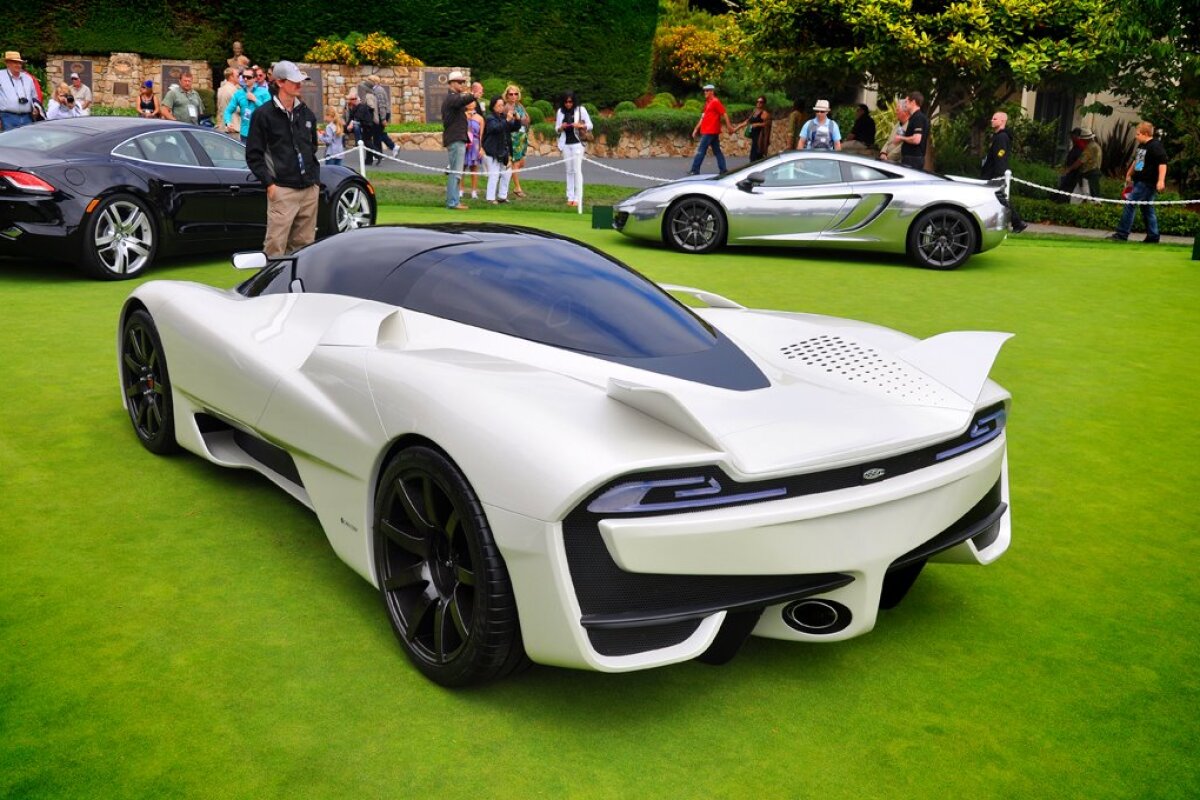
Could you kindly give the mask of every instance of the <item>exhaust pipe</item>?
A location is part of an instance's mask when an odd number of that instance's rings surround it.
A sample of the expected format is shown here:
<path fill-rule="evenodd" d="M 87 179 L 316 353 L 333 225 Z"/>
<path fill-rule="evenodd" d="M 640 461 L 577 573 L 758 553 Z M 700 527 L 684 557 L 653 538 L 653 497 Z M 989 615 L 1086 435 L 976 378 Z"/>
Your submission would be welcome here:
<path fill-rule="evenodd" d="M 852 616 L 850 609 L 836 601 L 824 599 L 806 599 L 793 602 L 783 608 L 782 617 L 787 626 L 804 633 L 814 635 L 827 635 L 839 632 L 849 626 Z"/>

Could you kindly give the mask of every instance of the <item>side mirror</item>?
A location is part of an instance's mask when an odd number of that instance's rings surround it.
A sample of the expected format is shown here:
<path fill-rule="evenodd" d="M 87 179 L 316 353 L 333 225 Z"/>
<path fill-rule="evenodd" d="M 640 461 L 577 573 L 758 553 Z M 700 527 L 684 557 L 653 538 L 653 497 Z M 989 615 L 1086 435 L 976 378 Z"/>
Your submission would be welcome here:
<path fill-rule="evenodd" d="M 261 269 L 267 265 L 268 259 L 265 253 L 261 252 L 241 252 L 233 254 L 231 261 L 235 269 L 242 270 L 257 270 Z"/>
<path fill-rule="evenodd" d="M 750 175 L 736 184 L 739 189 L 746 192 L 752 192 L 754 188 L 765 184 L 765 175 L 761 172 L 750 173 Z"/>

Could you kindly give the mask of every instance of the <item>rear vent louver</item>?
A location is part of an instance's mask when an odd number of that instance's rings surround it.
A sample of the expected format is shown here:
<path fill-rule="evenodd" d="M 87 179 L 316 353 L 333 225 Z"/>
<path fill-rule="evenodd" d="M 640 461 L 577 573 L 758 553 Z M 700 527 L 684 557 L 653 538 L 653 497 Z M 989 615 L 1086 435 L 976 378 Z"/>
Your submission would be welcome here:
<path fill-rule="evenodd" d="M 951 398 L 942 387 L 908 364 L 881 353 L 870 346 L 835 335 L 822 335 L 780 348 L 781 355 L 810 370 L 822 373 L 827 379 L 842 380 L 866 391 L 883 394 L 914 404 L 941 404 Z"/>

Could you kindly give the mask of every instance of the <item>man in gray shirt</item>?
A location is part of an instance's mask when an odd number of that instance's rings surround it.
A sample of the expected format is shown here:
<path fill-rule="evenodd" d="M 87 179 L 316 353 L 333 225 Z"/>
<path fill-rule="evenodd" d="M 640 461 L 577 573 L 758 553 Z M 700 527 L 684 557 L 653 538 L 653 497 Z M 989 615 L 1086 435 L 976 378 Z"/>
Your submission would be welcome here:
<path fill-rule="evenodd" d="M 162 101 L 161 108 L 163 118 L 195 124 L 199 124 L 200 117 L 203 112 L 203 105 L 199 94 L 193 89 L 193 77 L 190 72 L 185 72 L 180 75 L 179 87 L 172 87 Z"/>

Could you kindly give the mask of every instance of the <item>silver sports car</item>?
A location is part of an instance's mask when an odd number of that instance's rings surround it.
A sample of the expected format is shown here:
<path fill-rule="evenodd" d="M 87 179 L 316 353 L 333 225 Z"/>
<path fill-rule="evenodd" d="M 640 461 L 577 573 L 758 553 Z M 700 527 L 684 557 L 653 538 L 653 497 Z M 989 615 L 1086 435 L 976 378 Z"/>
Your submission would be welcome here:
<path fill-rule="evenodd" d="M 1000 199 L 1004 190 L 999 184 L 959 177 L 944 177 L 840 152 L 790 151 L 722 176 L 693 176 L 640 192 L 615 206 L 614 228 L 633 238 L 661 240 L 683 252 L 708 253 L 724 245 L 786 245 L 906 253 L 922 267 L 945 270 L 959 268 L 972 254 L 996 247 L 1005 239 L 1010 212 Z"/>

